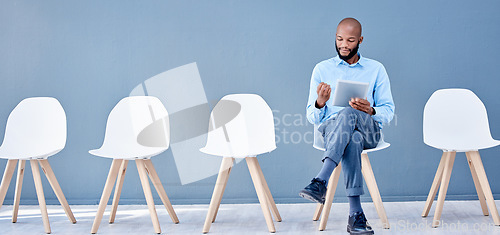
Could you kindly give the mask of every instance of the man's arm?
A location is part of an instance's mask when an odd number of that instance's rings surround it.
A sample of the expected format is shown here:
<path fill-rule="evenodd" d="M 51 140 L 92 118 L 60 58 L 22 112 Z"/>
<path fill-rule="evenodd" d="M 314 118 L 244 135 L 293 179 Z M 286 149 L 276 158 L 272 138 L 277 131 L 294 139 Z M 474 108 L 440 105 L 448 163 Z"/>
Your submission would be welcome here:
<path fill-rule="evenodd" d="M 394 115 L 395 107 L 392 95 L 389 78 L 386 71 L 382 64 L 374 87 L 373 100 L 374 98 L 374 109 L 376 114 L 371 117 L 376 121 L 382 123 L 389 123 L 393 119 Z"/>
<path fill-rule="evenodd" d="M 319 124 L 325 116 L 326 110 L 329 108 L 326 106 L 326 102 L 329 98 L 330 93 L 332 89 L 328 86 L 328 90 L 327 91 L 321 81 L 321 77 L 319 72 L 317 66 L 313 69 L 310 85 L 309 96 L 308 103 L 306 109 L 306 115 L 309 122 L 313 124 Z M 328 98 L 325 100 L 327 94 Z M 322 92 L 320 97 L 320 92 Z"/>

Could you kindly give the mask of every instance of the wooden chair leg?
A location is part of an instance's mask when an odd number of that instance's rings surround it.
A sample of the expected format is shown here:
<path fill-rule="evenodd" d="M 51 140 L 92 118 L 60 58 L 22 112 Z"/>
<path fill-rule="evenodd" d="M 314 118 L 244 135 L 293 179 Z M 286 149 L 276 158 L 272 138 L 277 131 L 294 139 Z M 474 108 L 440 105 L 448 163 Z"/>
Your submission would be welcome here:
<path fill-rule="evenodd" d="M 168 213 L 172 220 L 175 224 L 179 223 L 179 221 L 177 216 L 168 197 L 157 173 L 155 169 L 151 160 L 147 159 L 148 160 L 144 160 L 145 166 L 149 176 L 154 186 Z"/>
<path fill-rule="evenodd" d="M 16 165 L 18 161 L 19 160 L 15 159 L 13 160 L 8 160 L 7 164 L 5 168 L 4 172 L 0 186 L 0 209 L 3 204 L 6 194 L 12 178 L 13 174 L 15 170 Z"/>
<path fill-rule="evenodd" d="M 336 168 L 335 168 L 330 177 L 325 198 L 325 204 L 322 213 L 319 227 L 319 231 L 322 231 L 326 229 L 326 227 L 328 220 L 333 201 L 336 190 L 338 183 L 342 166 L 340 162 Z"/>
<path fill-rule="evenodd" d="M 223 157 L 221 165 L 219 172 L 211 200 L 205 221 L 202 233 L 208 233 L 209 231 L 217 209 L 223 195 L 224 190 L 228 176 L 229 176 L 229 172 L 233 164 L 234 158 L 228 157 Z"/>
<path fill-rule="evenodd" d="M 154 201 L 149 183 L 149 182 L 145 166 L 144 161 L 143 159 L 136 159 L 135 161 L 136 163 L 140 178 L 144 193 L 150 214 L 154 229 L 157 234 L 161 234 L 161 230 L 159 222 L 154 203 Z"/>
<path fill-rule="evenodd" d="M 445 153 L 444 151 L 439 164 L 430 190 L 422 213 L 422 217 L 427 217 L 429 212 L 431 208 L 441 182 L 441 178 L 442 178 L 444 167 L 446 163 L 446 151 Z"/>
<path fill-rule="evenodd" d="M 255 157 L 247 157 L 245 158 L 247 162 L 247 163 L 254 186 L 257 192 L 258 198 L 264 215 L 268 228 L 269 232 L 273 233 L 276 231 L 274 225 L 269 207 L 267 198 L 263 188 L 263 183 L 260 178 L 258 171 L 257 162 Z"/>
<path fill-rule="evenodd" d="M 123 160 L 119 169 L 115 188 L 111 210 L 110 212 L 109 223 L 114 223 L 115 218 L 119 201 L 121 195 L 121 191 L 123 186 L 124 179 L 126 172 L 129 160 Z"/>
<path fill-rule="evenodd" d="M 16 223 L 17 221 L 18 211 L 20 202 L 20 198 L 22 189 L 23 179 L 24 175 L 25 165 L 26 160 L 19 160 L 17 175 L 16 188 L 14 200 L 13 212 L 12 219 L 12 223 Z"/>
<path fill-rule="evenodd" d="M 366 183 L 367 187 L 369 191 L 380 219 L 381 219 L 382 225 L 384 229 L 389 229 L 390 226 L 382 200 L 380 194 L 370 162 L 367 153 L 362 154 L 362 172 L 364 176 Z"/>
<path fill-rule="evenodd" d="M 313 221 L 315 221 L 319 220 L 321 213 L 323 209 L 323 204 L 319 203 L 317 203 L 317 206 L 314 213 L 313 217 Z"/>
<path fill-rule="evenodd" d="M 266 195 L 266 197 L 271 208 L 271 211 L 274 216 L 274 217 L 277 222 L 281 222 L 282 220 L 274 200 L 270 190 L 266 181 L 259 163 L 257 158 L 255 158 L 257 169 L 262 182 L 263 182 L 263 188 Z"/>
<path fill-rule="evenodd" d="M 41 179 L 40 172 L 37 160 L 30 160 L 31 167 L 35 185 L 37 196 L 38 199 L 41 212 L 44 226 L 46 234 L 50 234 L 51 232 L 50 225 L 45 200 L 42 183 Z"/>
<path fill-rule="evenodd" d="M 334 185 L 335 183 L 335 187 L 332 185 L 331 187 L 330 185 L 326 188 L 326 192 L 328 196 L 328 191 L 328 190 L 333 187 L 335 188 L 334 190 L 332 195 L 329 195 L 330 196 L 335 196 L 335 190 L 337 190 L 338 178 L 340 175 L 340 171 L 342 170 L 342 166 L 339 166 L 342 164 L 338 164 L 340 165 L 336 167 L 340 167 L 338 171 L 338 172 L 334 170 L 333 171 L 328 182 L 333 182 Z M 324 205 L 320 203 L 319 202 L 314 212 L 313 221 L 315 221 L 319 220 L 322 210 L 323 212 Z M 331 198 L 332 202 L 333 202 L 333 197 Z"/>
<path fill-rule="evenodd" d="M 72 212 L 66 199 L 60 186 L 50 165 L 47 159 L 40 159 L 42 160 L 38 160 L 38 161 L 52 188 L 55 194 L 63 208 L 66 214 L 69 219 L 73 224 L 77 222 Z"/>
<path fill-rule="evenodd" d="M 469 152 L 470 155 L 473 163 L 473 165 L 478 176 L 478 180 L 482 189 L 484 193 L 485 198 L 490 211 L 493 218 L 494 224 L 498 226 L 500 225 L 500 217 L 497 210 L 491 190 L 481 159 L 478 151 L 472 151 L 474 152 Z"/>
<path fill-rule="evenodd" d="M 226 175 L 224 182 L 223 180 L 222 195 L 223 195 L 225 191 L 230 173 L 232 169 L 232 165 L 234 165 L 234 158 L 232 158 L 232 162 L 233 162 L 227 171 L 227 177 Z M 222 198 L 222 197 L 223 196 L 219 197 L 219 200 L 216 205 L 217 205 L 214 216 L 213 215 L 212 223 L 214 223 L 216 219 L 221 202 Z"/>
<path fill-rule="evenodd" d="M 485 199 L 484 193 L 482 189 L 481 188 L 476 170 L 471 158 L 471 154 L 468 152 L 466 152 L 466 155 L 469 166 L 473 180 L 476 190 L 480 204 L 482 209 L 483 215 L 488 216 L 489 214 L 487 205 Z"/>
<path fill-rule="evenodd" d="M 440 224 L 440 219 L 445 199 L 449 183 L 452 170 L 456 153 L 457 152 L 446 152 L 445 157 L 445 165 L 440 185 L 440 188 L 435 212 L 432 224 L 432 227 L 438 227 Z"/>
<path fill-rule="evenodd" d="M 105 185 L 103 191 L 95 218 L 93 224 L 91 231 L 92 234 L 98 233 L 97 232 L 101 221 L 108 201 L 115 182 L 116 181 L 118 172 L 123 160 L 124 159 L 114 159 L 111 165 Z"/>

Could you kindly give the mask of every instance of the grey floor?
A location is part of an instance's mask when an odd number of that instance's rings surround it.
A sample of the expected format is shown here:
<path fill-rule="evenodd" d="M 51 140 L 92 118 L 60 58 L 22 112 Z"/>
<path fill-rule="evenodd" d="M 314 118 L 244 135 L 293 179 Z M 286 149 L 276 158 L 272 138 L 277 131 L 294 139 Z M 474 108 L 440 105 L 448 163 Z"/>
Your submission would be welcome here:
<path fill-rule="evenodd" d="M 500 226 L 494 226 L 491 216 L 483 216 L 480 206 L 479 201 L 445 201 L 442 217 L 443 225 L 438 228 L 431 228 L 432 217 L 434 212 L 434 205 L 427 219 L 420 216 L 425 202 L 388 202 L 384 203 L 391 226 L 391 229 L 382 229 L 378 216 L 372 203 L 363 203 L 363 207 L 369 221 L 374 228 L 376 234 L 500 234 Z M 318 231 L 319 221 L 311 221 L 316 205 L 311 203 L 277 205 L 283 220 L 275 223 L 277 234 L 347 234 L 345 230 L 347 221 L 348 203 L 334 203 L 331 211 L 326 230 L 322 232 Z M 259 204 L 221 204 L 217 219 L 211 226 L 210 234 L 269 234 Z M 119 205 L 114 225 L 108 223 L 110 205 L 108 206 L 97 234 L 154 234 L 153 228 L 146 205 Z M 164 207 L 157 205 L 157 210 L 163 234 L 200 234 L 209 205 L 173 205 L 180 220 L 180 224 L 173 224 Z M 74 224 L 70 223 L 60 206 L 50 205 L 48 209 L 52 234 L 89 234 L 98 205 L 73 205 L 71 208 L 78 222 Z M 17 223 L 11 223 L 12 206 L 3 206 L 0 210 L 0 234 L 45 234 L 38 206 L 27 206 L 21 205 Z"/>

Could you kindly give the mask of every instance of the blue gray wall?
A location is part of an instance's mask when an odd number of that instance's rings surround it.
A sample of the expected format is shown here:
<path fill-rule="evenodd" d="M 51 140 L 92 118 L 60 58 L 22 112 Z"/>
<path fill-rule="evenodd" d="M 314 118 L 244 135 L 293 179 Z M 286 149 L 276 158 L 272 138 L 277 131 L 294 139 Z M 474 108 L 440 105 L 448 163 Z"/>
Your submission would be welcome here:
<path fill-rule="evenodd" d="M 498 63 L 500 27 L 500 1 L 359 1 L 355 3 L 346 1 L 55 1 L 13 1 L 1 0 L 0 6 L 0 133 L 4 132 L 8 114 L 23 98 L 35 96 L 53 96 L 60 100 L 68 116 L 68 137 L 65 150 L 49 159 L 70 204 L 95 204 L 99 199 L 112 160 L 91 156 L 87 151 L 102 144 L 107 116 L 115 104 L 145 80 L 164 71 L 193 62 L 197 63 L 208 100 L 217 100 L 229 93 L 256 93 L 262 96 L 275 112 L 276 132 L 279 139 L 277 150 L 258 158 L 277 203 L 304 202 L 297 194 L 320 169 L 321 152 L 312 148 L 310 142 L 312 126 L 305 120 L 305 109 L 311 72 L 316 63 L 336 55 L 334 47 L 334 36 L 337 23 L 344 17 L 356 17 L 363 25 L 364 41 L 360 48 L 361 55 L 378 60 L 384 64 L 390 77 L 396 108 L 396 118 L 384 130 L 386 140 L 392 144 L 389 149 L 370 154 L 373 168 L 384 201 L 425 200 L 441 155 L 440 151 L 427 146 L 422 142 L 422 113 L 425 102 L 436 89 L 454 87 L 469 88 L 479 96 L 487 107 L 493 137 L 500 140 L 500 111 Z M 215 176 L 182 186 L 170 150 L 152 159 L 173 203 L 208 203 L 216 180 Z M 257 200 L 246 164 L 239 163 L 233 168 L 223 202 L 253 202 Z M 475 190 L 464 154 L 457 155 L 448 193 L 448 199 L 475 199 Z M 495 198 L 500 197 L 500 147 L 480 151 Z M 130 163 L 122 195 L 122 203 L 145 203 L 135 165 Z M 27 169 L 22 197 L 23 203 L 37 203 L 30 170 Z M 47 182 L 44 178 L 45 192 L 49 203 L 58 203 Z M 15 181 L 11 182 L 5 203 L 12 203 Z M 336 199 L 343 202 L 345 193 L 339 188 Z M 0 160 L 0 172 L 4 170 L 6 160 Z M 367 193 L 362 200 L 370 200 Z"/>

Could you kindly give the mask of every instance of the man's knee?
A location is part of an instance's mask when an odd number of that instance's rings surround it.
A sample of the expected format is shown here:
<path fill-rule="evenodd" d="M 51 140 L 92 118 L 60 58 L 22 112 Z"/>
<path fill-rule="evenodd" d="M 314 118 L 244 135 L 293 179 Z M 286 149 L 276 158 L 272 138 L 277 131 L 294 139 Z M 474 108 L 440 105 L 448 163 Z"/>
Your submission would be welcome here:
<path fill-rule="evenodd" d="M 350 107 L 346 107 L 339 111 L 338 115 L 349 115 L 355 113 L 356 109 L 353 108 L 349 106 Z"/>
<path fill-rule="evenodd" d="M 358 131 L 355 131 L 351 136 L 350 142 L 349 145 L 351 145 L 351 144 L 356 146 L 357 147 L 361 147 L 363 143 L 363 138 L 362 134 Z"/>
<path fill-rule="evenodd" d="M 356 122 L 356 113 L 354 113 L 358 110 L 356 110 L 351 107 L 347 107 L 339 111 L 338 116 L 338 120 L 342 122 L 342 124 L 354 125 Z"/>

